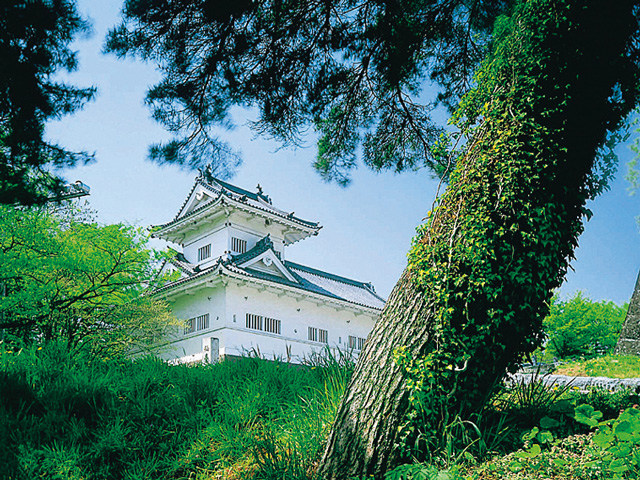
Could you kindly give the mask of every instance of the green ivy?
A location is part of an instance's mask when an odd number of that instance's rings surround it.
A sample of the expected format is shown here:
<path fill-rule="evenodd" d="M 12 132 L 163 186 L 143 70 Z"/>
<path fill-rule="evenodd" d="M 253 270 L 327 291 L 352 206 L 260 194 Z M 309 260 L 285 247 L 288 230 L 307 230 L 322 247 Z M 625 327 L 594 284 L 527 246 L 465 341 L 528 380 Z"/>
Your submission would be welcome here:
<path fill-rule="evenodd" d="M 478 411 L 507 371 L 514 371 L 522 357 L 534 351 L 543 341 L 542 320 L 548 312 L 552 289 L 559 288 L 583 227 L 586 200 L 601 192 L 615 165 L 605 147 L 637 100 L 637 76 L 627 77 L 629 65 L 638 66 L 638 53 L 629 46 L 635 30 L 632 22 L 606 22 L 602 18 L 619 18 L 631 10 L 630 1 L 615 5 L 621 11 L 609 12 L 610 4 L 602 0 L 577 3 L 566 0 L 525 0 L 518 2 L 511 17 L 500 17 L 495 26 L 493 51 L 477 73 L 477 87 L 464 97 L 452 121 L 467 141 L 460 150 L 452 150 L 450 141 L 443 140 L 434 150 L 454 157 L 456 167 L 449 175 L 450 184 L 418 232 L 409 255 L 409 267 L 416 282 L 425 290 L 434 324 L 427 350 L 418 353 L 399 348 L 394 355 L 406 374 L 412 409 L 401 431 L 401 446 L 408 453 L 436 449 L 443 430 L 454 417 L 464 418 Z M 606 48 L 593 32 L 607 36 Z M 589 118 L 585 118 L 584 104 L 589 103 Z M 599 150 L 601 161 L 593 163 Z M 615 88 L 620 96 L 611 96 Z"/>

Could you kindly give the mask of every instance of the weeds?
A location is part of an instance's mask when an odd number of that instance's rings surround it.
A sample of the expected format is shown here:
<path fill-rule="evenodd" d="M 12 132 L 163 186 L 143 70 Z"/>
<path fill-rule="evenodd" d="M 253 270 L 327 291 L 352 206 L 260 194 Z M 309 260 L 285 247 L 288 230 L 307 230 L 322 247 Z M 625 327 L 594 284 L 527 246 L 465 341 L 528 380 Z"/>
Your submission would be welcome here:
<path fill-rule="evenodd" d="M 0 449 L 0 478 L 15 480 L 38 478 L 92 479 L 213 478 L 217 475 L 232 478 L 271 478 L 294 479 L 310 478 L 315 468 L 338 403 L 351 372 L 344 358 L 316 359 L 314 364 L 302 367 L 252 358 L 206 366 L 170 366 L 150 357 L 135 361 L 98 359 L 85 356 L 69 356 L 61 345 L 53 343 L 44 348 L 0 353 L 0 439 L 7 448 Z"/>

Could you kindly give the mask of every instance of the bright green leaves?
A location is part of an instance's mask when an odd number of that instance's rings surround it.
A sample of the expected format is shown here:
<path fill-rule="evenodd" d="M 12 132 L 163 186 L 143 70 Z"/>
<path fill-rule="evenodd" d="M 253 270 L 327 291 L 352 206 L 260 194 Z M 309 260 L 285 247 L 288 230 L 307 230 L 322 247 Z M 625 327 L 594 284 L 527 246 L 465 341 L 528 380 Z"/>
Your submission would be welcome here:
<path fill-rule="evenodd" d="M 583 404 L 576 408 L 574 416 L 575 420 L 579 422 L 587 425 L 591 427 L 596 427 L 599 423 L 599 421 L 602 417 L 602 412 L 595 410 L 593 406 L 587 404 Z"/>
<path fill-rule="evenodd" d="M 175 322 L 166 305 L 143 294 L 144 290 L 155 283 L 155 253 L 146 248 L 148 236 L 142 229 L 124 225 L 99 225 L 81 218 L 81 212 L 71 210 L 54 213 L 43 209 L 14 209 L 6 207 L 0 211 L 0 283 L 3 289 L 0 299 L 0 327 L 12 336 L 26 342 L 60 339 L 70 348 L 84 346 L 94 351 L 104 350 L 112 354 L 123 354 L 135 347 L 147 349 L 152 338 L 164 335 Z"/>
<path fill-rule="evenodd" d="M 549 315 L 544 319 L 544 328 L 549 340 L 546 347 L 550 355 L 562 358 L 577 356 L 591 357 L 612 350 L 618 339 L 626 314 L 626 306 L 619 307 L 615 303 L 606 301 L 596 302 L 592 301 L 581 292 L 577 292 L 574 296 L 566 300 L 560 300 L 557 296 L 552 299 Z"/>
<path fill-rule="evenodd" d="M 593 428 L 599 427 L 593 437 L 593 442 L 597 449 L 597 453 L 603 466 L 611 475 L 612 479 L 637 478 L 640 473 L 640 410 L 635 407 L 626 409 L 617 419 L 605 422 L 597 422 L 602 416 L 601 412 L 595 411 L 589 405 L 581 405 L 576 408 L 575 419 Z"/>

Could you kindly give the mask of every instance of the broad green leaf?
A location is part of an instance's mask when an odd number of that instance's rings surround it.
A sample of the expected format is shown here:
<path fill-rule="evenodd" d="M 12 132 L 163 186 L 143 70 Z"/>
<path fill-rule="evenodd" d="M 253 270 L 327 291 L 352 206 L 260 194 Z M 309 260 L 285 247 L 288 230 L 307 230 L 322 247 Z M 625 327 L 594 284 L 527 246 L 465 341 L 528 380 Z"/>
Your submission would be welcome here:
<path fill-rule="evenodd" d="M 549 429 L 554 428 L 560 425 L 560 422 L 550 417 L 546 416 L 541 419 L 540 424 L 541 428 L 545 429 Z"/>

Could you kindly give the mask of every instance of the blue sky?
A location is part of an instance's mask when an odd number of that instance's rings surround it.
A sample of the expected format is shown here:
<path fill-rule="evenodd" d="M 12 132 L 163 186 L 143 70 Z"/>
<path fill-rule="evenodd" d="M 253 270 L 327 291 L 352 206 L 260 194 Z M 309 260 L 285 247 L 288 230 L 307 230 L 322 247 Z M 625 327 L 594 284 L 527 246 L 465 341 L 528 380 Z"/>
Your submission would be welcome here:
<path fill-rule="evenodd" d="M 363 167 L 354 172 L 352 185 L 346 189 L 322 181 L 311 166 L 315 156 L 315 146 L 311 135 L 307 147 L 294 150 L 280 149 L 277 143 L 256 137 L 243 125 L 223 134 L 234 148 L 241 152 L 244 160 L 231 183 L 252 190 L 259 182 L 276 207 L 295 212 L 297 216 L 324 225 L 319 235 L 290 246 L 286 257 L 294 261 L 359 280 L 372 282 L 381 295 L 387 297 L 406 264 L 406 254 L 416 227 L 433 205 L 438 184 L 426 170 L 398 175 L 389 172 L 376 174 Z M 143 101 L 147 86 L 161 78 L 151 67 L 132 60 L 121 60 L 100 53 L 106 32 L 118 20 L 119 2 L 79 0 L 80 11 L 92 20 L 94 32 L 90 38 L 77 41 L 74 47 L 79 51 L 79 70 L 64 78 L 80 86 L 95 85 L 98 89 L 97 99 L 78 113 L 49 125 L 47 132 L 49 138 L 71 149 L 95 152 L 97 162 L 65 172 L 68 181 L 79 179 L 91 186 L 90 203 L 103 223 L 123 222 L 146 226 L 164 223 L 174 216 L 192 186 L 196 174 L 171 166 L 159 166 L 146 160 L 148 145 L 169 137 L 152 119 Z M 626 144 L 618 147 L 620 171 L 610 190 L 588 206 L 595 214 L 587 224 L 562 292 L 565 297 L 580 289 L 596 300 L 612 300 L 619 304 L 629 300 L 640 268 L 640 236 L 635 217 L 640 215 L 640 195 L 629 196 L 623 176 L 632 153 Z M 236 109 L 232 117 L 241 125 L 252 113 Z"/>

